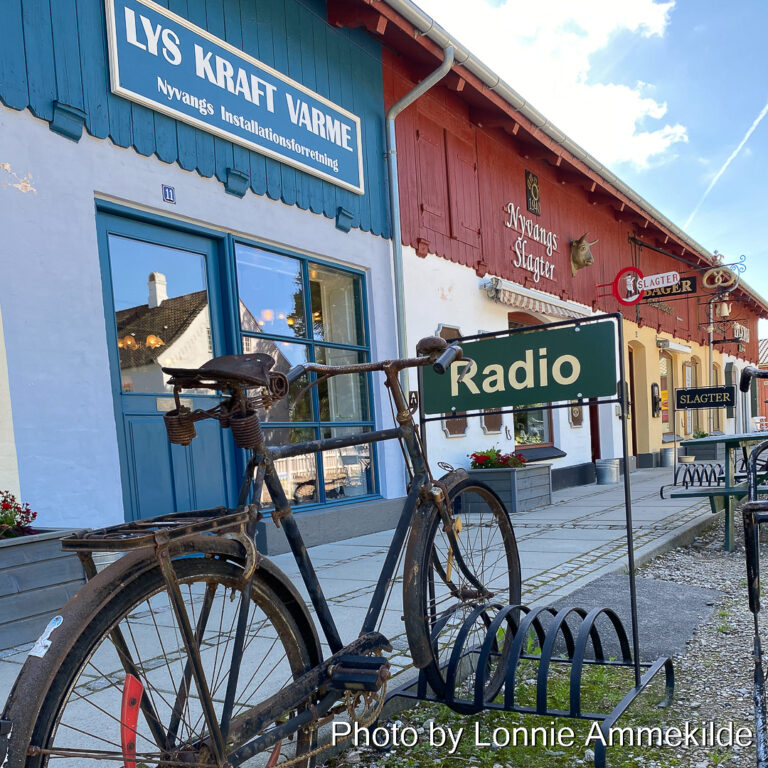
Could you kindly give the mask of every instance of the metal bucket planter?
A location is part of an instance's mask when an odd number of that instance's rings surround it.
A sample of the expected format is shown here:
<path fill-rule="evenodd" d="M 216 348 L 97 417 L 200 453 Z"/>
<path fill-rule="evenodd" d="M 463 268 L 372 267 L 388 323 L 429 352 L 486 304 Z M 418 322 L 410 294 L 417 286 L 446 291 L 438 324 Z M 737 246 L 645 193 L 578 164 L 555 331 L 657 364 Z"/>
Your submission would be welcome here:
<path fill-rule="evenodd" d="M 529 510 L 551 504 L 551 464 L 536 463 L 513 469 L 508 468 L 488 469 L 472 469 L 468 471 L 471 478 L 485 483 L 493 489 L 501 498 L 510 514 Z"/>
<path fill-rule="evenodd" d="M 660 459 L 659 466 L 664 467 L 668 467 L 670 468 L 674 466 L 674 448 L 661 448 L 660 451 Z"/>
<path fill-rule="evenodd" d="M 615 484 L 619 482 L 620 470 L 620 458 L 609 458 L 607 459 L 598 459 L 595 461 L 596 473 L 596 481 L 598 485 L 609 484 Z"/>
<path fill-rule="evenodd" d="M 34 641 L 39 637 L 51 618 L 74 594 L 85 580 L 82 566 L 76 553 L 61 551 L 60 538 L 75 532 L 71 530 L 45 530 L 36 534 L 7 539 L 0 539 L 0 650 Z"/>

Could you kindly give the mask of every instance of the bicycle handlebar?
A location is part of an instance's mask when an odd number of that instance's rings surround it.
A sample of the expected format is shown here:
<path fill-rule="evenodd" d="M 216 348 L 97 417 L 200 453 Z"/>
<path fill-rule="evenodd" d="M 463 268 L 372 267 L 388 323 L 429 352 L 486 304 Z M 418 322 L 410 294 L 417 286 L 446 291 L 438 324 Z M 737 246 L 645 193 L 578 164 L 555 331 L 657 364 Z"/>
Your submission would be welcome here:
<path fill-rule="evenodd" d="M 331 366 L 312 363 L 298 364 L 294 366 L 287 372 L 286 377 L 289 385 L 293 383 L 306 373 L 313 372 L 326 376 L 331 376 L 384 370 L 388 367 L 393 367 L 397 370 L 414 367 L 420 367 L 428 365 L 433 361 L 433 368 L 437 374 L 443 374 L 454 361 L 462 359 L 463 353 L 461 346 L 455 343 L 446 347 L 435 361 L 434 354 L 421 355 L 417 357 L 384 361 L 336 366 Z"/>
<path fill-rule="evenodd" d="M 298 364 L 294 366 L 287 372 L 286 377 L 289 384 L 292 384 L 303 375 L 306 373 L 306 366 L 302 364 Z"/>
<path fill-rule="evenodd" d="M 444 352 L 440 356 L 433 364 L 433 370 L 440 375 L 444 374 L 451 364 L 457 360 L 462 358 L 463 354 L 462 348 L 456 344 L 452 344 L 446 348 Z"/>
<path fill-rule="evenodd" d="M 742 392 L 749 392 L 752 377 L 757 378 L 768 378 L 768 369 L 759 369 L 753 366 L 747 366 L 742 370 L 740 380 L 739 387 Z"/>

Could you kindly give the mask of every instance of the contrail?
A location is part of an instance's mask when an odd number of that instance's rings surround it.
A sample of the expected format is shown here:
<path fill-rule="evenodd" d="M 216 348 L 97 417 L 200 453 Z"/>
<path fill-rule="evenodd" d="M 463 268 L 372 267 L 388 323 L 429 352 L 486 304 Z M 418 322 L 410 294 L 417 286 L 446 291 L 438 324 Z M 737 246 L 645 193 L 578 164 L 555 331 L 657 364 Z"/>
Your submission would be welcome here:
<path fill-rule="evenodd" d="M 704 201 L 715 185 L 724 173 L 730 164 L 740 152 L 754 131 L 763 119 L 768 113 L 768 102 L 766 104 L 752 124 L 741 141 L 722 166 L 710 183 L 703 195 L 683 226 L 683 230 L 687 228 L 699 210 Z"/>

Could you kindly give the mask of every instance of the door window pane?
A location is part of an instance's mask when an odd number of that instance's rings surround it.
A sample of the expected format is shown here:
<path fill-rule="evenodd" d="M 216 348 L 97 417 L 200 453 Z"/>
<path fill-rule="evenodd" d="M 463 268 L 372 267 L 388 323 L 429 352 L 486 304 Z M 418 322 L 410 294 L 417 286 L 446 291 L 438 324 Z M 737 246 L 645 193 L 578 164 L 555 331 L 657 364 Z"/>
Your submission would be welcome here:
<path fill-rule="evenodd" d="M 286 374 L 293 366 L 309 362 L 308 345 L 249 336 L 242 336 L 243 354 L 258 353 L 267 354 L 275 360 L 275 366 L 270 370 Z M 300 421 L 305 422 L 313 420 L 313 409 L 311 391 L 304 391 L 298 403 L 294 398 L 302 392 L 309 382 L 309 375 L 305 374 L 293 382 L 289 387 L 289 396 L 276 402 L 267 410 L 259 409 L 259 417 L 261 421 L 282 422 Z"/>
<path fill-rule="evenodd" d="M 319 501 L 319 493 L 317 485 L 317 464 L 316 454 L 298 456 L 275 460 L 275 466 L 288 500 L 297 504 L 315 503 Z M 270 446 L 310 441 L 315 439 L 315 432 L 313 428 L 273 428 L 264 430 L 265 443 Z M 271 501 L 265 486 L 262 491 L 261 502 L 271 507 Z"/>
<path fill-rule="evenodd" d="M 660 393 L 661 401 L 662 433 L 667 434 L 671 433 L 674 419 L 670 418 L 672 409 L 671 405 L 673 401 L 670 397 L 670 393 L 672 386 L 671 362 L 669 358 L 661 354 L 659 363 L 660 369 Z"/>
<path fill-rule="evenodd" d="M 245 331 L 306 338 L 307 332 L 305 321 L 303 280 L 300 260 L 239 244 L 236 247 L 236 256 L 241 328 Z"/>
<path fill-rule="evenodd" d="M 337 375 L 319 383 L 317 387 L 318 391 L 321 421 L 361 421 L 367 419 L 367 397 L 366 374 Z M 353 351 L 316 347 L 316 361 L 321 364 L 332 365 L 347 365 L 365 362 L 364 354 Z"/>
<path fill-rule="evenodd" d="M 205 255 L 115 235 L 110 235 L 108 241 L 122 386 L 124 392 L 162 392 L 171 390 L 160 367 L 198 367 L 213 357 L 213 348 L 205 269 Z"/>
<path fill-rule="evenodd" d="M 365 343 L 362 328 L 360 278 L 345 272 L 309 263 L 309 280 L 311 300 L 311 311 L 314 339 L 341 344 L 361 346 Z"/>
<path fill-rule="evenodd" d="M 325 493 L 327 499 L 341 499 L 366 495 L 373 492 L 371 450 L 371 445 L 358 445 L 323 452 L 323 462 Z M 337 427 L 335 428 L 322 428 L 321 433 L 323 438 L 338 437 L 356 433 L 360 431 L 370 431 L 367 429 L 361 430 L 357 427 Z"/>

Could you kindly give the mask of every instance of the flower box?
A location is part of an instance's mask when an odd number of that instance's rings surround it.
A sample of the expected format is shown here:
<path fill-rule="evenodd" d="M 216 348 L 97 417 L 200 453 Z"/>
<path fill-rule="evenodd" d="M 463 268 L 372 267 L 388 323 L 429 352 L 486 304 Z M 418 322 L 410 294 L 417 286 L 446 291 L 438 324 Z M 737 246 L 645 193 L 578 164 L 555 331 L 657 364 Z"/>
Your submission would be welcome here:
<path fill-rule="evenodd" d="M 76 554 L 61 551 L 60 539 L 75 531 L 69 530 L 44 530 L 35 534 L 0 540 L 0 650 L 31 642 L 38 638 L 51 618 L 77 591 L 85 580 L 82 566 Z"/>
<path fill-rule="evenodd" d="M 535 463 L 516 468 L 474 469 L 468 470 L 471 478 L 485 483 L 499 495 L 510 514 L 527 511 L 539 507 L 551 504 L 551 464 Z"/>

